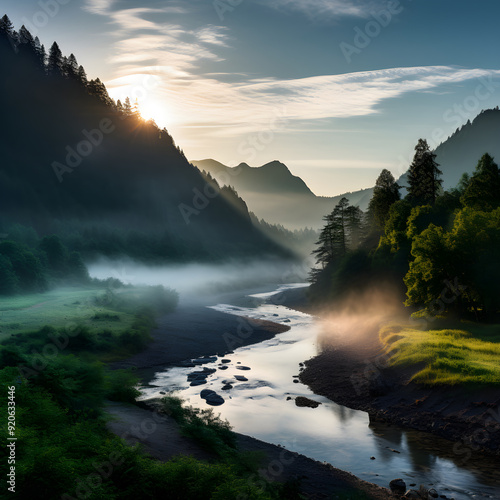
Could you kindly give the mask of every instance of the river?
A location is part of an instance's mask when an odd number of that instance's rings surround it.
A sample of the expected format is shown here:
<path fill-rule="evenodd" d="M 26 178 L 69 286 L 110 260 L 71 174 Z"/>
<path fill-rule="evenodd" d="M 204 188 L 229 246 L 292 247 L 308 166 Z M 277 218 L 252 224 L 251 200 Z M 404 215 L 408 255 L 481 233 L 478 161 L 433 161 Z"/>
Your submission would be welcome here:
<path fill-rule="evenodd" d="M 474 498 L 500 498 L 500 473 L 493 460 L 481 457 L 471 459 L 465 464 L 460 464 L 461 457 L 453 454 L 453 443 L 424 433 L 370 421 L 368 413 L 347 408 L 315 394 L 297 379 L 301 363 L 319 353 L 316 341 L 319 327 L 313 316 L 279 305 L 279 301 L 273 300 L 283 289 L 305 285 L 284 285 L 271 292 L 252 294 L 253 307 L 242 307 L 237 300 L 230 304 L 218 304 L 210 307 L 229 314 L 272 321 L 290 326 L 290 330 L 261 343 L 239 348 L 224 358 L 226 362 L 221 364 L 221 358 L 205 363 L 198 368 L 172 367 L 157 373 L 154 379 L 141 388 L 143 400 L 159 397 L 166 392 L 175 391 L 192 406 L 202 408 L 211 407 L 199 396 L 202 389 L 212 389 L 224 398 L 224 404 L 214 409 L 233 426 L 235 431 L 275 444 L 350 472 L 363 479 L 387 487 L 391 479 L 402 477 L 407 484 L 425 485 L 436 489 L 441 495 L 458 500 Z M 204 385 L 191 386 L 188 377 L 190 373 L 204 367 L 214 369 Z M 322 404 L 316 408 L 295 406 L 294 398 L 298 396 L 305 396 Z M 221 390 L 228 381 L 234 387 L 229 390 Z M 238 334 L 245 335 L 245 328 L 250 328 L 247 323 Z M 245 377 L 248 381 L 237 381 L 234 376 Z"/>

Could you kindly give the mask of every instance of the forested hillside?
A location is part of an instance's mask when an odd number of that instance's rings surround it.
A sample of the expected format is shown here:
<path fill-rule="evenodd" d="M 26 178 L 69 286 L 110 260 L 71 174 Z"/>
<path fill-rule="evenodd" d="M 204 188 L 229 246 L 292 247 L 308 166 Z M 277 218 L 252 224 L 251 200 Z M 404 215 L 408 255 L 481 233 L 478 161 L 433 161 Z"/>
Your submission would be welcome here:
<path fill-rule="evenodd" d="M 134 105 L 112 101 L 100 79 L 88 80 L 84 68 L 78 64 L 74 55 L 64 57 L 56 42 L 48 52 L 23 26 L 18 34 L 5 16 L 0 23 L 0 73 L 9 77 L 0 80 L 0 104 L 2 111 L 0 134 L 2 149 L 0 168 L 0 232 L 8 236 L 10 224 L 19 223 L 33 228 L 42 236 L 57 233 L 70 249 L 82 252 L 85 256 L 125 254 L 145 260 L 182 261 L 193 259 L 217 259 L 235 256 L 274 254 L 285 255 L 284 251 L 254 227 L 245 204 L 230 190 L 220 191 L 216 183 L 207 181 L 186 159 L 167 131 L 159 129 L 154 122 L 145 122 Z"/>

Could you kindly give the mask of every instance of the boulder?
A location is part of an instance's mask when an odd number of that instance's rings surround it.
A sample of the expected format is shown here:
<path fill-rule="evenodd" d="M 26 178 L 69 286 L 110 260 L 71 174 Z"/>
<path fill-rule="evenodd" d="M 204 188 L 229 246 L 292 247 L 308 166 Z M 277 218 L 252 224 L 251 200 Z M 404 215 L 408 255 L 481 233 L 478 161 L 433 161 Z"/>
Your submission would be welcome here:
<path fill-rule="evenodd" d="M 231 384 L 225 384 L 222 388 L 222 390 L 226 390 L 225 391 L 229 390 L 233 388 L 233 385 Z"/>
<path fill-rule="evenodd" d="M 400 478 L 398 478 L 390 481 L 389 486 L 392 492 L 399 495 L 404 495 L 406 491 L 406 483 Z"/>
<path fill-rule="evenodd" d="M 239 381 L 248 381 L 248 379 L 246 377 L 238 375 L 234 375 L 234 378 Z"/>
<path fill-rule="evenodd" d="M 321 403 L 318 402 L 302 396 L 298 396 L 295 400 L 295 402 L 296 406 L 300 407 L 304 407 L 317 408 Z"/>
<path fill-rule="evenodd" d="M 246 366 L 240 365 L 241 366 L 236 366 L 236 369 L 241 370 L 250 370 L 251 368 Z"/>
<path fill-rule="evenodd" d="M 206 399 L 209 396 L 213 394 L 216 394 L 215 391 L 209 389 L 205 389 L 201 391 L 200 396 L 202 399 Z"/>
<path fill-rule="evenodd" d="M 213 393 L 205 398 L 207 404 L 214 406 L 219 406 L 223 404 L 224 404 L 225 400 L 219 395 L 215 393 Z"/>

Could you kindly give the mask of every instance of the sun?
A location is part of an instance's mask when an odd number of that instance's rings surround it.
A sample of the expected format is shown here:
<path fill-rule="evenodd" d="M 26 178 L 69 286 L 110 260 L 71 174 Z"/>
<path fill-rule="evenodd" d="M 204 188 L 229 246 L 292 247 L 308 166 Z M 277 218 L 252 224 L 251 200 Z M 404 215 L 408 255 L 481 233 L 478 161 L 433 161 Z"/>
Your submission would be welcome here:
<path fill-rule="evenodd" d="M 167 104 L 158 100 L 148 99 L 142 101 L 138 101 L 138 107 L 141 115 L 144 120 L 154 120 L 160 128 L 164 128 L 172 123 L 172 117 L 169 111 Z"/>

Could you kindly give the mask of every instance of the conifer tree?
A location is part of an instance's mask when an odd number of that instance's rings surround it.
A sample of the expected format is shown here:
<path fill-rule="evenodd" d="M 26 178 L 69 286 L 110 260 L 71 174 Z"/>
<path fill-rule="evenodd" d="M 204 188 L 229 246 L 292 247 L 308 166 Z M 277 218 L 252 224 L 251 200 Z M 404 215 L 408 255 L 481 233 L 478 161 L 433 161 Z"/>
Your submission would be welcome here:
<path fill-rule="evenodd" d="M 63 58 L 62 53 L 57 43 L 58 42 L 54 42 L 51 47 L 49 53 L 47 64 L 47 71 L 50 76 L 59 76 L 63 74 Z"/>
<path fill-rule="evenodd" d="M 434 204 L 442 185 L 442 181 L 439 177 L 443 174 L 435 160 L 436 156 L 430 149 L 425 139 L 419 139 L 415 149 L 415 155 L 408 174 L 408 200 L 415 204 Z"/>
<path fill-rule="evenodd" d="M 377 180 L 375 185 L 372 199 L 370 201 L 368 209 L 369 218 L 374 222 L 379 229 L 383 229 L 387 220 L 390 208 L 396 201 L 400 200 L 400 187 L 396 182 L 392 174 L 388 170 L 383 169 Z"/>

